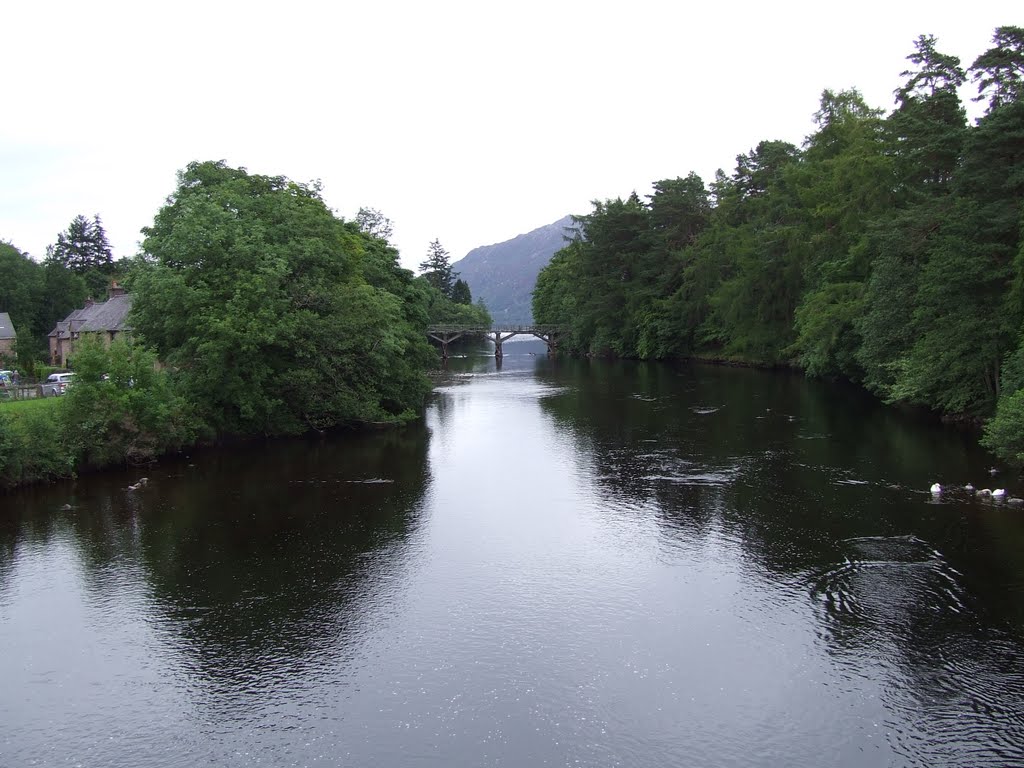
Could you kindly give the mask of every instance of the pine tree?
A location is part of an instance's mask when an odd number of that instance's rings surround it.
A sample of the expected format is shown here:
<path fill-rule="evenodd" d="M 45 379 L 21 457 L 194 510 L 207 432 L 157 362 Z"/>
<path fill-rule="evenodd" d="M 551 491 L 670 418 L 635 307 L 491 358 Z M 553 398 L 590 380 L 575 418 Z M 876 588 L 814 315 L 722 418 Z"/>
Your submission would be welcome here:
<path fill-rule="evenodd" d="M 461 279 L 457 279 L 454 284 L 451 297 L 454 302 L 458 304 L 471 305 L 473 302 L 470 288 L 467 282 Z"/>
<path fill-rule="evenodd" d="M 447 252 L 436 238 L 429 246 L 426 260 L 419 265 L 423 275 L 429 284 L 436 288 L 446 297 L 453 298 L 454 283 L 458 273 L 453 272 L 449 258 L 449 252 Z"/>
<path fill-rule="evenodd" d="M 975 101 L 989 100 L 989 114 L 1001 106 L 1024 98 L 1024 28 L 1013 26 L 1003 26 L 996 29 L 993 38 L 994 46 L 980 55 L 974 62 L 970 69 L 971 76 L 978 86 L 978 94 Z"/>
<path fill-rule="evenodd" d="M 80 214 L 74 218 L 66 231 L 58 234 L 56 244 L 48 247 L 47 258 L 56 261 L 77 274 L 83 274 L 95 269 L 108 275 L 113 269 L 112 251 L 100 218 L 97 213 L 91 221 Z"/>

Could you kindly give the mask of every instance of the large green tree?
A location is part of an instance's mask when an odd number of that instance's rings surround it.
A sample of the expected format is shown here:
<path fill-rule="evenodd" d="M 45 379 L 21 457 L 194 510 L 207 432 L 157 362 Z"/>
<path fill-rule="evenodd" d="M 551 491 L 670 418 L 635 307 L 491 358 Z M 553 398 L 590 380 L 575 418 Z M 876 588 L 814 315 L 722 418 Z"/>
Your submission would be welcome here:
<path fill-rule="evenodd" d="M 890 134 L 891 152 L 895 158 L 899 189 L 906 201 L 912 203 L 923 197 L 947 194 L 953 174 L 958 164 L 966 133 L 966 114 L 957 91 L 967 77 L 957 57 L 939 52 L 936 48 L 937 38 L 922 35 L 915 43 L 915 51 L 907 57 L 913 67 L 901 73 L 907 80 L 896 92 L 897 109 L 888 117 L 886 128 Z"/>
<path fill-rule="evenodd" d="M 179 174 L 177 187 L 144 235 L 142 262 L 133 278 L 133 323 L 139 334 L 177 374 L 188 399 L 218 432 L 292 434 L 352 422 L 406 420 L 420 411 L 428 386 L 421 369 L 408 365 L 406 355 L 419 360 L 424 328 L 413 328 L 411 276 L 397 269 L 383 242 L 336 218 L 323 202 L 318 187 L 296 183 L 281 176 L 253 175 L 220 162 L 194 162 Z"/>

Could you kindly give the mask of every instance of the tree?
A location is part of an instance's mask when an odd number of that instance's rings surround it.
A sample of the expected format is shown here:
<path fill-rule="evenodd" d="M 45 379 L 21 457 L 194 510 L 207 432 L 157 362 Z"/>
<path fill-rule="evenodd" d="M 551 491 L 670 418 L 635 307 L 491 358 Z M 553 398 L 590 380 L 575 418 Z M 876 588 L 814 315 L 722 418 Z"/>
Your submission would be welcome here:
<path fill-rule="evenodd" d="M 897 382 L 902 381 L 908 355 L 921 330 L 915 325 L 914 315 L 922 269 L 935 245 L 942 221 L 950 215 L 949 197 L 929 199 L 875 223 L 866 235 L 864 246 L 871 254 L 872 264 L 870 276 L 865 287 L 863 311 L 855 323 L 861 342 L 855 355 L 864 373 L 862 384 L 885 401 L 897 400 Z"/>
<path fill-rule="evenodd" d="M 692 172 L 684 179 L 680 178 L 653 182 L 654 194 L 649 196 L 650 222 L 658 246 L 665 254 L 693 243 L 707 225 L 711 210 L 708 193 L 700 176 Z"/>
<path fill-rule="evenodd" d="M 35 338 L 40 307 L 43 296 L 43 267 L 10 243 L 0 241 L 0 312 L 8 313 L 18 335 L 18 355 L 22 365 L 32 358 L 32 352 L 36 351 L 37 343 Z"/>
<path fill-rule="evenodd" d="M 693 247 L 710 222 L 712 211 L 709 193 L 699 175 L 692 172 L 684 178 L 664 179 L 653 183 L 654 194 L 648 197 L 649 251 L 639 264 L 638 281 L 631 291 L 630 311 L 636 318 L 637 326 L 636 353 L 645 358 L 661 358 L 679 351 L 686 346 L 684 340 L 690 335 L 680 327 L 682 316 L 666 297 L 678 291 L 684 279 L 685 268 L 693 251 Z"/>
<path fill-rule="evenodd" d="M 483 304 L 473 305 L 468 285 L 457 278 L 457 274 L 452 269 L 448 259 L 448 253 L 437 239 L 430 244 L 427 259 L 419 265 L 422 273 L 417 279 L 426 295 L 428 318 L 430 324 L 490 326 L 491 318 Z"/>
<path fill-rule="evenodd" d="M 838 92 L 824 91 L 819 112 L 815 116 L 820 129 L 808 139 L 803 164 L 790 176 L 801 204 L 801 239 L 810 245 L 804 270 L 806 285 L 794 316 L 795 342 L 787 353 L 796 355 L 806 372 L 821 376 L 840 376 L 856 381 L 863 375 L 855 354 L 860 342 L 855 323 L 862 311 L 863 287 L 870 273 L 870 253 L 863 246 L 863 237 L 870 223 L 893 208 L 894 168 L 887 144 L 881 111 L 868 106 L 856 90 Z"/>
<path fill-rule="evenodd" d="M 713 187 L 718 203 L 709 225 L 687 257 L 683 283 L 669 301 L 692 328 L 685 336 L 691 351 L 772 364 L 785 360 L 785 351 L 793 340 L 793 316 L 804 286 L 804 270 L 809 250 L 805 231 L 806 213 L 798 198 L 793 179 L 800 170 L 804 155 L 792 144 L 780 141 L 761 141 L 750 153 L 738 155 L 736 169 L 731 179 L 719 174 Z"/>
<path fill-rule="evenodd" d="M 579 231 L 573 254 L 579 271 L 572 289 L 577 295 L 574 335 L 589 353 L 625 356 L 637 355 L 637 326 L 633 316 L 646 311 L 658 274 L 651 248 L 653 237 L 651 229 L 649 208 L 634 191 L 628 198 L 592 202 L 593 211 L 589 214 L 572 217 Z"/>
<path fill-rule="evenodd" d="M 388 248 L 332 215 L 315 188 L 277 176 L 252 175 L 219 162 L 192 163 L 179 175 L 177 188 L 144 233 L 143 254 L 133 278 L 133 323 L 137 332 L 177 374 L 189 402 L 219 433 L 286 434 L 360 421 L 404 421 L 419 413 L 429 386 L 422 371 L 408 363 L 406 353 L 418 361 L 425 328 L 412 326 L 405 301 L 416 289 L 392 264 Z M 375 286 L 362 274 L 365 260 L 371 260 Z"/>
<path fill-rule="evenodd" d="M 45 355 L 46 337 L 57 321 L 65 317 L 72 309 L 81 306 L 87 295 L 86 281 L 54 260 L 39 263 L 10 243 L 0 241 L 0 310 L 9 313 L 18 333 L 18 356 L 20 366 L 26 368 Z"/>
<path fill-rule="evenodd" d="M 47 259 L 43 264 L 43 277 L 44 287 L 40 302 L 35 333 L 45 341 L 45 337 L 52 329 L 57 321 L 62 320 L 73 310 L 82 306 L 88 296 L 92 295 L 84 277 L 76 274 L 57 261 Z"/>
<path fill-rule="evenodd" d="M 77 274 L 84 274 L 93 269 L 106 273 L 112 272 L 113 260 L 111 249 L 98 213 L 90 220 L 80 214 L 74 218 L 66 231 L 58 234 L 56 244 L 49 247 L 47 251 L 47 258 L 53 259 Z"/>
<path fill-rule="evenodd" d="M 988 112 L 993 112 L 1002 105 L 1021 100 L 1024 95 L 1024 28 L 1015 26 L 1001 26 L 996 29 L 993 38 L 994 46 L 983 53 L 976 59 L 970 68 L 972 78 L 978 86 L 978 95 L 974 100 L 981 101 L 987 98 L 989 102 Z"/>
<path fill-rule="evenodd" d="M 896 91 L 897 102 L 902 104 L 910 100 L 928 98 L 938 93 L 959 88 L 965 82 L 965 74 L 960 65 L 960 58 L 940 53 L 936 49 L 937 39 L 932 35 L 920 35 L 914 44 L 916 50 L 905 58 L 917 67 L 903 71 L 899 76 L 908 78 L 907 82 Z"/>
<path fill-rule="evenodd" d="M 468 283 L 459 278 L 454 284 L 451 297 L 452 301 L 458 304 L 471 305 L 473 302 L 470 288 Z"/>
<path fill-rule="evenodd" d="M 75 386 L 69 389 L 61 416 L 65 428 L 64 435 L 72 454 L 82 466 L 102 466 L 149 461 L 167 452 L 192 443 L 196 436 L 196 424 L 187 404 L 174 390 L 167 372 L 157 369 L 153 353 L 132 342 L 119 338 L 108 346 L 101 341 L 84 336 L 75 350 Z"/>
<path fill-rule="evenodd" d="M 420 265 L 422 275 L 430 285 L 437 289 L 447 298 L 451 298 L 457 273 L 453 272 L 449 258 L 449 252 L 447 252 L 436 238 L 429 246 L 426 259 Z"/>
<path fill-rule="evenodd" d="M 912 199 L 921 195 L 946 194 L 961 153 L 966 132 L 966 115 L 957 91 L 967 78 L 958 58 L 940 53 L 935 48 L 936 38 L 922 35 L 915 43 L 915 52 L 906 57 L 916 66 L 901 73 L 908 81 L 896 91 L 897 108 L 886 123 L 893 140 L 898 178 L 904 190 Z"/>
<path fill-rule="evenodd" d="M 393 233 L 393 222 L 378 210 L 373 208 L 361 207 L 358 212 L 355 221 L 360 231 L 370 236 L 388 242 Z"/>

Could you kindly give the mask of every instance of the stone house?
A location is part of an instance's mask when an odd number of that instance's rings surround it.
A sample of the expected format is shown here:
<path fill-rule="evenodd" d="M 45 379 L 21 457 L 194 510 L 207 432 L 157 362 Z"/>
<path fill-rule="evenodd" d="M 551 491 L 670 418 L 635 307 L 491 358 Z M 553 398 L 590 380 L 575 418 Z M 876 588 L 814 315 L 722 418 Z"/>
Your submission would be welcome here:
<path fill-rule="evenodd" d="M 10 318 L 9 314 L 5 312 L 0 312 L 0 362 L 7 360 L 13 360 L 15 356 L 15 351 L 14 346 L 16 341 L 17 335 Z"/>
<path fill-rule="evenodd" d="M 131 328 L 127 324 L 127 316 L 131 308 L 132 296 L 113 280 L 107 291 L 108 297 L 106 301 L 98 303 L 88 299 L 84 307 L 74 310 L 63 320 L 59 321 L 49 335 L 50 364 L 66 367 L 68 358 L 72 356 L 75 343 L 83 334 L 98 334 L 108 346 L 118 336 L 130 334 Z"/>

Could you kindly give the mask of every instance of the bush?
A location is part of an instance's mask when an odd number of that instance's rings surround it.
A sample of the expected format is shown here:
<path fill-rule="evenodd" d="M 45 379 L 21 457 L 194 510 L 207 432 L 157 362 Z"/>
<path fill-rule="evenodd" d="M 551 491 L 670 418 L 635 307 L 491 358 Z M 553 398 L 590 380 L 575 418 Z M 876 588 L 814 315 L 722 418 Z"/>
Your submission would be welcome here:
<path fill-rule="evenodd" d="M 115 464 L 145 462 L 170 451 L 177 450 L 195 440 L 198 426 L 184 400 L 176 394 L 167 373 L 157 370 L 153 353 L 129 342 L 118 340 L 107 347 L 97 341 L 84 341 L 77 346 L 74 385 L 68 388 L 62 413 L 66 439 L 73 454 L 83 467 L 98 467 Z"/>
<path fill-rule="evenodd" d="M 74 457 L 68 446 L 64 436 L 60 417 L 63 404 L 53 403 L 53 407 L 12 409 L 7 405 L 0 412 L 0 487 L 12 487 L 20 484 L 57 479 L 70 476 L 74 469 Z"/>
<path fill-rule="evenodd" d="M 1005 461 L 1016 464 L 1024 464 L 1024 388 L 1000 399 L 995 416 L 986 424 L 981 443 Z"/>

